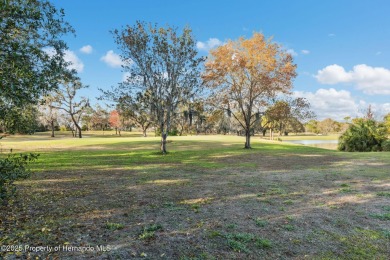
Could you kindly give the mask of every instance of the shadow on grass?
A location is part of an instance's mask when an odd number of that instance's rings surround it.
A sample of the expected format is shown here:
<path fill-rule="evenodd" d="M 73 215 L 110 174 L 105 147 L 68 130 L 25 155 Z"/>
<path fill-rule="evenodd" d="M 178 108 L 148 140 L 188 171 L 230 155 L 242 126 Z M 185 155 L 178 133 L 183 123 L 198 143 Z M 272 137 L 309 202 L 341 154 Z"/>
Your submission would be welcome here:
<path fill-rule="evenodd" d="M 162 156 L 158 150 L 158 145 L 154 144 L 154 141 L 132 141 L 127 143 L 114 144 L 110 143 L 102 146 L 102 149 L 90 149 L 88 145 L 84 146 L 80 149 L 76 150 L 67 150 L 52 152 L 41 152 L 41 159 L 33 166 L 35 171 L 66 170 L 76 170 L 81 168 L 108 169 L 118 166 L 127 168 L 132 167 L 139 169 L 144 166 L 150 168 L 152 164 L 157 167 L 166 166 L 170 164 L 181 165 L 184 167 L 190 166 L 219 168 L 250 165 L 255 168 L 268 167 L 268 164 L 275 168 L 285 168 L 289 166 L 293 168 L 306 167 L 330 163 L 334 163 L 343 159 L 342 153 L 301 146 L 258 143 L 253 145 L 254 148 L 249 150 L 243 149 L 241 144 L 234 143 L 229 146 L 225 146 L 225 143 L 208 141 L 178 141 L 171 144 L 171 149 L 168 155 Z M 301 157 L 308 158 L 303 165 L 294 159 Z M 118 149 L 119 146 L 124 149 Z"/>
<path fill-rule="evenodd" d="M 166 257 L 171 259 L 186 258 L 216 258 L 227 259 L 250 258 L 289 258 L 293 257 L 363 259 L 372 258 L 385 259 L 389 250 L 388 221 L 377 216 L 386 216 L 390 199 L 387 195 L 389 179 L 388 170 L 390 162 L 383 158 L 375 160 L 364 155 L 351 157 L 342 153 L 298 146 L 255 143 L 252 150 L 241 149 L 242 144 L 234 143 L 229 146 L 219 143 L 209 146 L 210 142 L 180 141 L 171 143 L 188 150 L 173 150 L 165 157 L 151 150 L 116 151 L 116 145 L 106 145 L 102 151 L 84 150 L 42 153 L 40 160 L 34 167 L 39 172 L 30 179 L 19 183 L 20 196 L 12 211 L 1 211 L 2 221 L 1 244 L 57 245 L 66 243 L 74 246 L 89 245 L 110 245 L 114 249 L 109 252 L 58 252 L 59 257 L 98 258 L 141 258 L 143 253 L 151 258 Z M 162 227 L 147 234 L 142 233 L 154 226 Z M 265 247 L 259 241 L 271 241 L 269 246 Z M 122 229 L 113 229 L 106 226 L 117 227 Z M 38 256 L 49 256 L 44 253 Z"/>

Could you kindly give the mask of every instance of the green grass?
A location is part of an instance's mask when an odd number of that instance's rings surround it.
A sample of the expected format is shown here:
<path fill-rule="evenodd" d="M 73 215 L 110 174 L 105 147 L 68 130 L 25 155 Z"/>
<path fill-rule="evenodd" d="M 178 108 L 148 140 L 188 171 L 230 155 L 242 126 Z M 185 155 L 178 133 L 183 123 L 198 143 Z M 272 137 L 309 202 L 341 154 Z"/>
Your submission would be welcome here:
<path fill-rule="evenodd" d="M 155 237 L 155 232 L 159 230 L 162 230 L 162 225 L 158 224 L 154 224 L 152 225 L 151 225 L 143 227 L 142 232 L 138 235 L 139 239 L 143 240 L 147 240 L 152 239 Z"/>
<path fill-rule="evenodd" d="M 233 251 L 247 253 L 251 253 L 251 248 L 266 249 L 270 248 L 272 247 L 272 243 L 270 240 L 261 238 L 256 236 L 255 234 L 249 233 L 229 233 L 225 235 L 227 242 L 229 246 Z"/>
<path fill-rule="evenodd" d="M 267 226 L 268 222 L 265 220 L 260 218 L 256 218 L 255 221 L 256 226 L 260 227 L 264 227 Z"/>
<path fill-rule="evenodd" d="M 119 230 L 124 228 L 124 225 L 119 223 L 113 223 L 107 222 L 105 226 L 108 229 L 113 231 L 115 230 Z"/>
<path fill-rule="evenodd" d="M 388 192 L 383 191 L 381 192 L 376 193 L 377 196 L 386 197 L 390 197 L 390 191 Z"/>
<path fill-rule="evenodd" d="M 348 153 L 264 140 L 257 137 L 252 138 L 252 150 L 243 149 L 244 138 L 235 136 L 197 136 L 169 137 L 168 154 L 164 156 L 159 153 L 159 137 L 142 138 L 138 133 L 124 133 L 121 138 L 110 133 L 90 133 L 84 139 L 77 139 L 64 135 L 52 139 L 44 134 L 29 136 L 12 136 L 0 141 L 3 152 L 12 147 L 15 152 L 34 151 L 41 154 L 38 161 L 30 165 L 34 173 L 30 179 L 17 182 L 19 196 L 12 209 L 0 209 L 0 245 L 60 245 L 66 243 L 73 245 L 111 245 L 114 249 L 109 252 L 97 252 L 93 255 L 84 254 L 86 258 L 116 258 L 120 256 L 141 257 L 142 252 L 147 258 L 188 259 L 216 259 L 303 258 L 320 259 L 324 257 L 344 259 L 386 259 L 389 229 L 384 228 L 388 221 L 390 197 L 384 189 L 389 182 L 390 153 Z M 65 258 L 76 258 L 81 256 L 75 252 L 58 252 L 52 257 Z M 30 258 L 46 258 L 53 256 L 46 253 L 29 255 Z M 1 252 L 0 258 L 8 257 L 12 258 L 12 254 Z M 377 212 L 369 218 L 366 212 Z"/>
<path fill-rule="evenodd" d="M 282 228 L 288 231 L 294 231 L 296 229 L 295 226 L 294 226 L 290 224 L 285 224 L 287 225 L 283 225 Z"/>
<path fill-rule="evenodd" d="M 390 213 L 384 213 L 382 214 L 372 214 L 369 216 L 373 216 L 371 217 L 376 218 L 381 220 L 385 220 L 389 221 L 390 219 Z"/>

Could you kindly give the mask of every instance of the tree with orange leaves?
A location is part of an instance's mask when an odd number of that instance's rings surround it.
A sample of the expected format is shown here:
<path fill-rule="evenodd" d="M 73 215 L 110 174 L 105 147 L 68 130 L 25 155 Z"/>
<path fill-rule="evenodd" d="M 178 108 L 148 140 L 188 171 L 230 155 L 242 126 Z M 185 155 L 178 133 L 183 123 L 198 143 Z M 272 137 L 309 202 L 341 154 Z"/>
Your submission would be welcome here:
<path fill-rule="evenodd" d="M 109 122 L 111 127 L 115 128 L 116 134 L 117 135 L 119 129 L 119 135 L 121 135 L 120 133 L 122 125 L 121 122 L 120 115 L 117 110 L 114 110 L 110 112 Z"/>
<path fill-rule="evenodd" d="M 212 90 L 211 101 L 215 106 L 226 111 L 236 119 L 245 132 L 246 139 L 245 148 L 247 149 L 251 148 L 250 139 L 252 130 L 256 122 L 260 120 L 260 111 L 264 111 L 270 99 L 274 98 L 279 94 L 288 93 L 292 87 L 292 81 L 296 76 L 296 66 L 293 62 L 292 56 L 283 49 L 279 44 L 272 42 L 272 39 L 267 39 L 260 33 L 255 33 L 251 39 L 240 38 L 236 41 L 231 41 L 210 51 L 210 56 L 208 60 L 205 64 L 205 71 L 202 77 L 205 84 Z"/>

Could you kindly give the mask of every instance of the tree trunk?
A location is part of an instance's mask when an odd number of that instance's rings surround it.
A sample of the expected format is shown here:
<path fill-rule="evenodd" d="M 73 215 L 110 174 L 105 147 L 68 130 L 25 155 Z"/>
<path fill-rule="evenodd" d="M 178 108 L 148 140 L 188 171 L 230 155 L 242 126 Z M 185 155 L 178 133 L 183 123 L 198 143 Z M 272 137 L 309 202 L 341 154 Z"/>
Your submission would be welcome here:
<path fill-rule="evenodd" d="M 245 147 L 243 148 L 247 149 L 251 149 L 250 141 L 251 135 L 250 130 L 246 129 L 248 130 L 245 130 L 245 136 L 246 138 Z"/>
<path fill-rule="evenodd" d="M 167 135 L 166 133 L 162 133 L 161 146 L 161 150 L 163 154 L 166 154 L 167 153 L 166 148 L 166 143 Z"/>
<path fill-rule="evenodd" d="M 146 129 L 143 128 L 143 137 L 147 137 Z"/>
<path fill-rule="evenodd" d="M 71 117 L 74 124 L 76 128 L 76 134 L 78 131 L 78 137 L 81 138 L 82 138 L 81 128 L 78 124 L 73 116 Z"/>
<path fill-rule="evenodd" d="M 55 131 L 54 126 L 54 120 L 52 120 L 51 123 L 51 137 L 55 137 L 55 134 L 54 131 L 55 133 L 54 129 Z"/>
<path fill-rule="evenodd" d="M 82 138 L 81 127 L 77 125 L 76 124 L 76 128 L 78 129 L 78 137 L 81 138 Z"/>
<path fill-rule="evenodd" d="M 118 135 L 118 129 L 119 128 L 115 127 L 116 135 Z"/>

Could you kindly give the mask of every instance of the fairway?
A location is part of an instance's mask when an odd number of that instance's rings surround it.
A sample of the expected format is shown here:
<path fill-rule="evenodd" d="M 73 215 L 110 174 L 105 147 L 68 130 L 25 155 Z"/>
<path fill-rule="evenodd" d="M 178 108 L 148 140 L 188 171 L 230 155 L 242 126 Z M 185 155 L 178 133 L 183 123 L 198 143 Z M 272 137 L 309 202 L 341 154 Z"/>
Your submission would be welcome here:
<path fill-rule="evenodd" d="M 18 196 L 12 208 L 1 210 L 0 245 L 44 246 L 41 252 L 0 252 L 0 257 L 12 258 L 16 256 L 74 258 L 115 259 L 341 259 L 389 259 L 390 252 L 390 153 L 346 153 L 273 141 L 262 140 L 258 137 L 252 137 L 252 149 L 243 149 L 245 137 L 216 135 L 169 137 L 167 147 L 169 153 L 164 156 L 159 153 L 159 137 L 143 137 L 139 134 L 125 133 L 121 137 L 99 133 L 85 135 L 84 139 L 76 139 L 66 135 L 50 139 L 48 135 L 10 136 L 0 141 L 3 154 L 11 148 L 16 152 L 40 152 L 39 160 L 31 164 L 34 173 L 30 179 L 17 182 Z M 57 252 L 48 250 L 60 247 Z"/>

